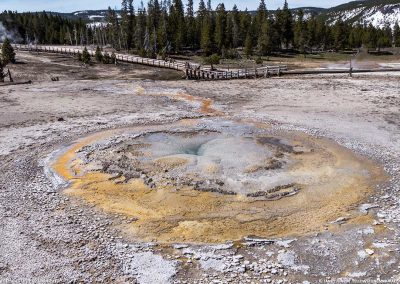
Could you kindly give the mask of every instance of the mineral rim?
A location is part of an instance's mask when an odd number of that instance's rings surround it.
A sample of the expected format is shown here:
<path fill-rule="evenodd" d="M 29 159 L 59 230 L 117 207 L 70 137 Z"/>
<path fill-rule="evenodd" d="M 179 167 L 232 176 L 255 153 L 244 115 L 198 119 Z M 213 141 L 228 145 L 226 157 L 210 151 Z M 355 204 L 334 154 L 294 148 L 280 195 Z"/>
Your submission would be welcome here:
<path fill-rule="evenodd" d="M 376 184 L 382 180 L 383 172 L 372 162 L 327 139 L 314 137 L 298 131 L 282 131 L 270 126 L 228 120 L 221 118 L 209 118 L 169 124 L 126 128 L 101 132 L 82 139 L 66 149 L 53 163 L 53 170 L 70 184 L 64 193 L 79 197 L 107 212 L 122 214 L 134 221 L 122 228 L 127 236 L 137 241 L 156 241 L 162 243 L 219 243 L 231 240 L 238 240 L 251 235 L 263 237 L 280 237 L 306 234 L 322 230 L 328 221 L 337 219 L 346 212 L 352 216 L 352 222 L 366 222 L 354 208 L 369 195 Z"/>

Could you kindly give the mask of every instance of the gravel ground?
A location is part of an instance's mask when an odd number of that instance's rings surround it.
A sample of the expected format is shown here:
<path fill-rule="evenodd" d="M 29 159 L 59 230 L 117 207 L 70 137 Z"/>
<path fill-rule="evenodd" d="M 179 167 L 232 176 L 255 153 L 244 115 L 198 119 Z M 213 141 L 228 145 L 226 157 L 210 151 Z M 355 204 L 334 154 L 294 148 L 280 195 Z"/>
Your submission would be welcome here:
<path fill-rule="evenodd" d="M 400 260 L 399 228 L 400 216 L 400 76 L 396 74 L 361 75 L 350 78 L 342 76 L 317 76 L 217 82 L 157 81 L 146 79 L 149 71 L 138 71 L 135 66 L 114 67 L 112 72 L 96 65 L 89 71 L 79 66 L 68 57 L 62 57 L 64 66 L 54 62 L 54 55 L 39 57 L 27 54 L 18 54 L 25 63 L 11 67 L 18 80 L 33 79 L 33 85 L 0 86 L 0 217 L 0 282 L 17 283 L 30 281 L 34 283 L 96 282 L 119 283 L 314 283 L 320 281 L 386 281 L 399 282 Z M 279 128 L 289 130 L 294 129 L 329 138 L 357 153 L 373 160 L 385 169 L 389 177 L 387 182 L 380 184 L 365 202 L 354 207 L 366 215 L 366 222 L 358 224 L 342 216 L 315 233 L 304 236 L 288 236 L 282 239 L 264 239 L 253 237 L 217 245 L 183 244 L 168 245 L 134 242 L 120 231 L 121 225 L 133 222 L 129 218 L 116 214 L 107 214 L 77 198 L 65 195 L 48 177 L 48 160 L 50 154 L 71 144 L 79 138 L 98 131 L 129 126 L 170 123 L 185 118 L 203 117 L 216 114 L 225 119 L 270 123 Z M 66 75 L 58 82 L 51 82 L 47 75 L 55 71 Z M 213 103 L 213 112 L 202 110 L 203 99 L 210 99 Z M 145 79 L 134 79 L 125 77 L 129 68 Z M 96 78 L 87 78 L 88 72 L 96 72 Z M 25 73 L 36 70 L 36 75 Z"/>

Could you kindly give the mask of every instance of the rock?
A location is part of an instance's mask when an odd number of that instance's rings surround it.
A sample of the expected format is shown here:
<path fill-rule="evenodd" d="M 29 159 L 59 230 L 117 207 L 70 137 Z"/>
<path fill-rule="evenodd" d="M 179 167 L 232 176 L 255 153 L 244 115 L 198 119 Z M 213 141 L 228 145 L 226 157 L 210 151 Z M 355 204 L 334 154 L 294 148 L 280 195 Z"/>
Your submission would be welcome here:
<path fill-rule="evenodd" d="M 368 210 L 372 209 L 373 208 L 377 208 L 380 206 L 376 204 L 370 204 L 366 203 L 368 204 L 363 204 L 359 206 L 359 211 L 364 214 L 368 214 Z"/>
<path fill-rule="evenodd" d="M 350 219 L 346 217 L 340 217 L 334 221 L 330 222 L 332 224 L 338 224 L 340 225 L 345 223 Z"/>
<path fill-rule="evenodd" d="M 176 249 L 181 249 L 189 247 L 187 246 L 189 245 L 181 244 L 176 244 L 172 246 Z"/>
<path fill-rule="evenodd" d="M 370 249 L 365 249 L 365 252 L 369 255 L 373 255 L 374 254 L 374 250 Z"/>

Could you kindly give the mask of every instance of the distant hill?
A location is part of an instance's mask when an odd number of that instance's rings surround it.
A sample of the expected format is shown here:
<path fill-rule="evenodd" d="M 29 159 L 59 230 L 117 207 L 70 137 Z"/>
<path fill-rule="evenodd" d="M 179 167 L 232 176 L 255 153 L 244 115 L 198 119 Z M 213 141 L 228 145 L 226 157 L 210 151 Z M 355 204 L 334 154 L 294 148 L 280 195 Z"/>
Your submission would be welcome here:
<path fill-rule="evenodd" d="M 107 10 L 85 10 L 81 11 L 77 11 L 72 13 L 61 14 L 63 15 L 72 18 L 76 19 L 80 18 L 86 21 L 93 22 L 99 22 L 104 21 L 107 13 Z M 120 17 L 121 11 L 116 10 L 117 16 Z"/>
<path fill-rule="evenodd" d="M 346 22 L 353 23 L 351 24 L 359 23 L 368 25 L 371 24 L 376 27 L 382 27 L 386 25 L 394 26 L 396 22 L 400 24 L 400 0 L 365 0 L 361 1 L 354 1 L 327 9 L 315 7 L 305 7 L 292 9 L 293 13 L 296 13 L 299 9 L 303 9 L 306 19 L 312 15 L 320 16 L 326 18 L 328 22 L 333 24 L 340 19 Z M 65 13 L 59 14 L 65 17 L 77 19 L 79 18 L 92 23 L 100 23 L 104 21 L 107 10 L 87 10 L 83 11 L 78 11 L 71 13 Z M 119 16 L 121 11 L 116 11 Z M 255 13 L 255 11 L 251 11 L 251 13 Z M 269 11 L 273 13 L 276 11 Z"/>
<path fill-rule="evenodd" d="M 383 27 L 386 25 L 394 26 L 396 22 L 400 25 L 400 0 L 366 0 L 362 1 L 354 1 L 331 8 L 322 13 L 326 17 L 329 22 L 333 23 L 340 19 L 347 22 L 354 23 L 359 23 L 368 25 L 371 24 L 376 27 Z"/>

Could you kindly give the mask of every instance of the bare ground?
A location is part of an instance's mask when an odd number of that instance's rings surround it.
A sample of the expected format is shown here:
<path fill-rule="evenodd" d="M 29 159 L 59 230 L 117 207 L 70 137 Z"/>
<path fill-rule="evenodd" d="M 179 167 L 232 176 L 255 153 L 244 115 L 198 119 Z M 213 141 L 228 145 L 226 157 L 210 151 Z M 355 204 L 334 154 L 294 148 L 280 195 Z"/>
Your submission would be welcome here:
<path fill-rule="evenodd" d="M 122 283 L 213 283 L 315 283 L 322 280 L 386 280 L 399 281 L 400 163 L 400 78 L 398 74 L 357 75 L 352 78 L 344 76 L 321 76 L 287 77 L 257 80 L 206 82 L 180 81 L 162 81 L 180 77 L 179 73 L 130 65 L 113 66 L 107 69 L 101 65 L 85 68 L 68 56 L 20 53 L 17 58 L 24 63 L 10 66 L 16 81 L 33 80 L 33 85 L 0 86 L 0 222 L 2 230 L 0 237 L 0 280 L 12 283 L 30 280 L 36 283 L 64 283 L 68 281 Z M 195 244 L 168 245 L 134 242 L 120 230 L 121 226 L 134 222 L 122 214 L 108 214 L 76 197 L 65 194 L 48 172 L 49 155 L 71 144 L 79 138 L 98 131 L 123 127 L 171 123 L 186 118 L 203 118 L 211 115 L 227 120 L 265 123 L 284 130 L 299 130 L 315 136 L 326 137 L 373 161 L 387 172 L 389 179 L 375 188 L 373 194 L 352 208 L 366 215 L 364 222 L 353 222 L 345 213 L 313 234 L 267 239 L 249 238 L 217 245 Z M 60 82 L 51 82 L 50 77 L 59 76 Z"/>

